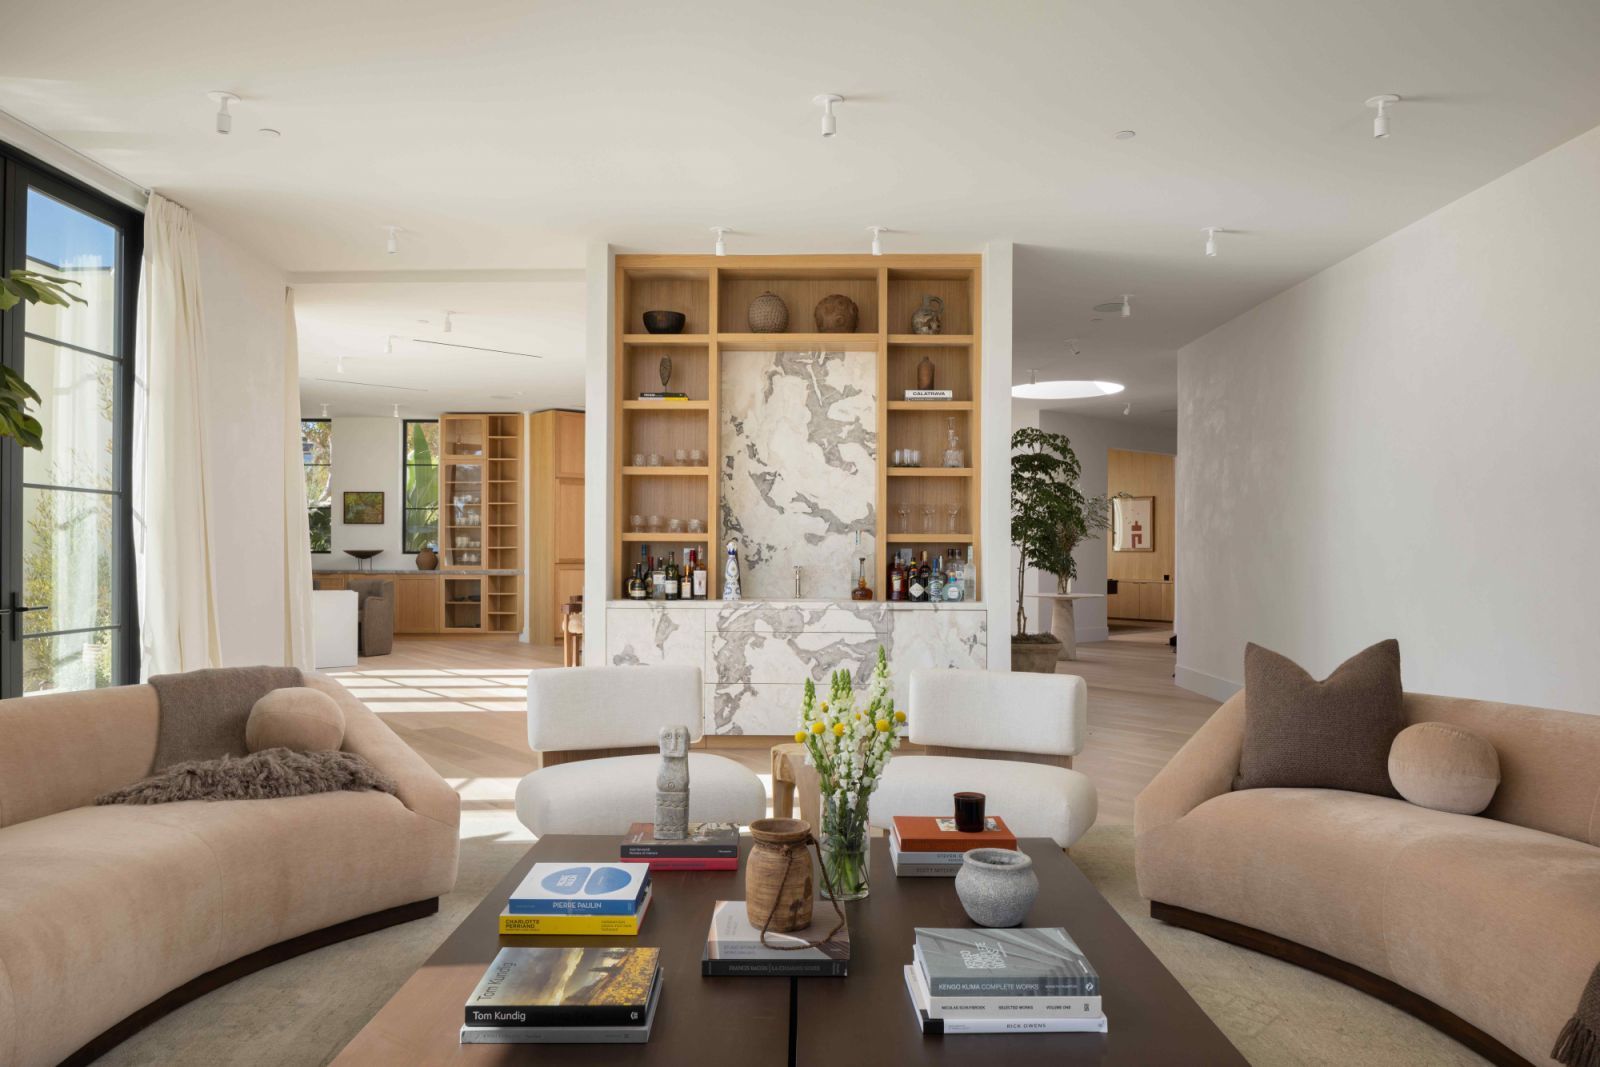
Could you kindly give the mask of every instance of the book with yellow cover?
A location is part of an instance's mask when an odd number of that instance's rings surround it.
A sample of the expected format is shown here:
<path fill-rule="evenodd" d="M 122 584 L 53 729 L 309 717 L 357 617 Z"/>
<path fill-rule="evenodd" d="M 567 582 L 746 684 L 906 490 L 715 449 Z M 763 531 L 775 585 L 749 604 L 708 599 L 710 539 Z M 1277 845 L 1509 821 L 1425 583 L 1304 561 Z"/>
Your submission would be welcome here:
<path fill-rule="evenodd" d="M 637 915 L 539 915 L 513 914 L 507 909 L 502 911 L 499 917 L 499 934 L 505 935 L 614 936 L 634 936 L 638 934 L 653 894 L 648 888 Z"/>

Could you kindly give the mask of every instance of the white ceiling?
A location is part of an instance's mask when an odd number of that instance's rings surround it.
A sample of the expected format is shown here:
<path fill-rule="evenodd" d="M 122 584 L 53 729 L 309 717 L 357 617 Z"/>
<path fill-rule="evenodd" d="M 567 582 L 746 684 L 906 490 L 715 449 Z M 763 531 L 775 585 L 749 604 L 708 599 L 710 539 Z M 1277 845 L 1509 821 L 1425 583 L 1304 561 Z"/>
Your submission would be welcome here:
<path fill-rule="evenodd" d="M 299 276 L 294 279 L 303 415 L 316 416 L 325 402 L 330 415 L 392 415 L 397 403 L 401 417 L 429 417 L 444 411 L 525 410 L 583 406 L 585 286 L 582 270 L 508 273 L 516 280 L 447 281 L 448 274 L 394 282 L 369 272 L 339 276 Z M 444 332 L 444 312 L 451 312 L 451 332 Z"/>
<path fill-rule="evenodd" d="M 670 5 L 489 0 L 449 6 L 418 0 L 128 0 L 75 15 L 69 32 L 49 5 L 11 5 L 0 41 L 0 106 L 137 180 L 159 188 L 290 271 L 576 268 L 593 239 L 643 251 L 707 251 L 710 225 L 730 225 L 735 252 L 864 250 L 868 224 L 891 227 L 885 243 L 896 251 L 965 251 L 997 239 L 1017 241 L 1016 373 L 1122 379 L 1137 416 L 1171 417 L 1176 348 L 1280 290 L 1600 122 L 1600 4 L 1590 0 L 1278 0 L 864 4 L 832 0 L 780 7 L 694 0 Z M 1373 141 L 1365 98 L 1386 90 L 1403 94 L 1389 141 Z M 239 92 L 233 136 L 215 135 L 207 89 Z M 842 92 L 836 139 L 820 139 L 812 95 Z M 1135 317 L 1092 323 L 1089 305 L 1134 292 Z M 1214 261 L 1201 256 L 1202 226 L 1230 228 Z M 406 227 L 400 256 L 384 255 L 382 225 Z M 1090 414 L 1121 411 L 1121 398 L 1071 403 Z M 1080 337 L 1081 356 L 1066 355 L 1065 338 Z"/>

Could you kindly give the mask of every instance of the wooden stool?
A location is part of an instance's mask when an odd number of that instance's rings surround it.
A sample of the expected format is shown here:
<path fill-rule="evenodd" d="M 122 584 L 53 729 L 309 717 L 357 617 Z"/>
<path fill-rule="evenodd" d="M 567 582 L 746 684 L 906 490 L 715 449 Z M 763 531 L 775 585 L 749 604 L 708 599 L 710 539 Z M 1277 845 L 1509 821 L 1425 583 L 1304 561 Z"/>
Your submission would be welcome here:
<path fill-rule="evenodd" d="M 796 792 L 799 797 L 800 817 L 810 825 L 814 833 L 821 833 L 820 806 L 820 787 L 816 770 L 806 764 L 806 749 L 802 743 L 790 742 L 773 746 L 771 750 L 772 772 L 773 814 L 775 818 L 794 818 Z"/>
<path fill-rule="evenodd" d="M 568 667 L 580 666 L 582 662 L 583 630 L 582 599 L 581 595 L 572 598 L 568 603 L 561 606 L 561 623 L 560 627 L 563 641 L 563 666 Z"/>

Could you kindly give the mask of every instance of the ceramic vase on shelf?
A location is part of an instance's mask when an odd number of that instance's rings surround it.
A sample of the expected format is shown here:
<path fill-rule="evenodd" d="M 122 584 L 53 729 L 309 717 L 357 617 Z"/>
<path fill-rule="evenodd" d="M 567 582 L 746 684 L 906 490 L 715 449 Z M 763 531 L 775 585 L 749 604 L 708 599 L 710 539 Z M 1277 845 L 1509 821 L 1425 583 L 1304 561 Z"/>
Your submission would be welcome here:
<path fill-rule="evenodd" d="M 433 571 L 438 568 L 439 560 L 433 545 L 424 545 L 416 555 L 416 566 L 421 571 Z"/>
<path fill-rule="evenodd" d="M 845 295 L 836 293 L 826 296 L 815 306 L 814 315 L 817 331 L 827 333 L 850 333 L 856 330 L 859 320 L 859 310 L 855 302 Z"/>
<path fill-rule="evenodd" d="M 916 367 L 917 389 L 924 391 L 934 389 L 935 373 L 935 364 L 925 354 Z"/>
<path fill-rule="evenodd" d="M 749 307 L 747 314 L 748 325 L 751 332 L 760 333 L 781 333 L 787 329 L 789 313 L 786 305 L 780 297 L 769 291 L 765 291 L 753 300 Z"/>
<path fill-rule="evenodd" d="M 943 329 L 944 302 L 940 297 L 932 295 L 924 295 L 921 306 L 912 314 L 911 325 L 912 332 L 916 334 L 929 335 L 941 334 Z"/>
<path fill-rule="evenodd" d="M 1023 922 L 1038 893 L 1039 885 L 1030 857 L 1020 851 L 995 848 L 983 848 L 966 852 L 955 880 L 957 896 L 968 916 L 979 926 L 994 928 L 1016 927 Z"/>

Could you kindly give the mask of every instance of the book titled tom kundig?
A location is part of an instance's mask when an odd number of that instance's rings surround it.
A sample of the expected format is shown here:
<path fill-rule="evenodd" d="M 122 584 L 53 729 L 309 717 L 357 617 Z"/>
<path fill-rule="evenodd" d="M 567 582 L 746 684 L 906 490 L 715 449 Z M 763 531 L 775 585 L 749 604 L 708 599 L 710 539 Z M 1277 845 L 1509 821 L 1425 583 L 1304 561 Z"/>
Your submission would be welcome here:
<path fill-rule="evenodd" d="M 506 911 L 514 915 L 637 915 L 650 883 L 649 871 L 639 864 L 566 862 L 535 864 L 510 897 Z"/>
<path fill-rule="evenodd" d="M 465 1006 L 465 1024 L 472 1027 L 591 1027 L 640 1025 L 646 1019 L 651 988 L 660 965 L 658 948 L 513 948 L 501 948 Z"/>
<path fill-rule="evenodd" d="M 1058 997 L 1099 996 L 1098 973 L 1062 928 L 973 929 L 969 928 L 936 929 L 916 928 L 914 952 L 933 996 L 1031 996 Z"/>

